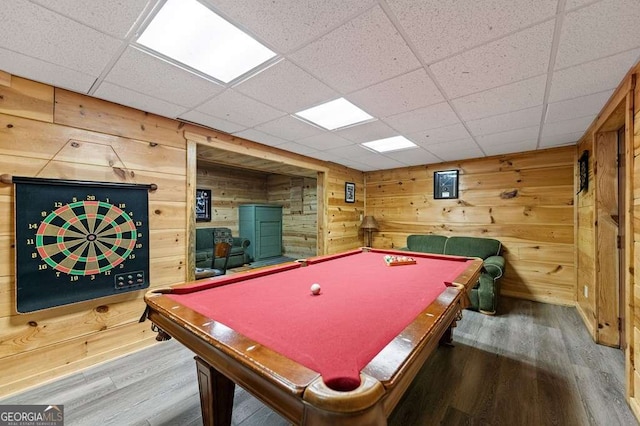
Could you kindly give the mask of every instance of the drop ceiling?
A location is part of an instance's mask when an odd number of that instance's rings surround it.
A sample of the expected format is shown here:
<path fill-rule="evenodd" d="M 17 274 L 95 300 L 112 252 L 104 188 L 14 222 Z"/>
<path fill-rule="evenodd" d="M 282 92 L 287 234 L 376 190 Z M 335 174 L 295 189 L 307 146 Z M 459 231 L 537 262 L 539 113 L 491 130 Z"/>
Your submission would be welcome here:
<path fill-rule="evenodd" d="M 0 2 L 0 69 L 6 72 L 171 118 L 193 122 L 274 147 L 366 171 L 458 160 L 574 144 L 587 128 L 624 76 L 640 57 L 640 0 L 200 0 L 207 6 L 278 54 L 274 62 L 256 72 L 223 85 L 139 50 L 135 38 L 162 5 L 163 0 L 92 1 L 66 0 L 14 0 Z M 339 97 L 343 97 L 376 118 L 370 122 L 331 132 L 294 118 L 293 113 Z M 361 148 L 360 143 L 403 134 L 419 148 L 379 154 Z"/>

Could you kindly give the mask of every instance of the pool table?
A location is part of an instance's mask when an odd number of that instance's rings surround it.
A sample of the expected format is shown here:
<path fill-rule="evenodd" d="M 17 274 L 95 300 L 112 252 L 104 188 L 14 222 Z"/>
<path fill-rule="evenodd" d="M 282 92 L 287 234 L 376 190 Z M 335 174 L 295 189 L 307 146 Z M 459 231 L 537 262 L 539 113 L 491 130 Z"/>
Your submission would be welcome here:
<path fill-rule="evenodd" d="M 159 339 L 173 337 L 195 352 L 204 425 L 230 424 L 235 383 L 239 385 L 295 424 L 360 425 L 386 424 L 387 418 L 423 364 L 460 317 L 461 310 L 468 305 L 468 292 L 477 281 L 482 265 L 481 259 L 363 248 L 333 255 L 320 256 L 248 272 L 201 280 L 148 292 L 145 297 L 148 318 L 159 333 Z M 390 265 L 385 260 L 386 256 L 406 256 L 408 261 Z M 309 290 L 314 283 L 320 285 L 320 292 L 315 295 Z"/>

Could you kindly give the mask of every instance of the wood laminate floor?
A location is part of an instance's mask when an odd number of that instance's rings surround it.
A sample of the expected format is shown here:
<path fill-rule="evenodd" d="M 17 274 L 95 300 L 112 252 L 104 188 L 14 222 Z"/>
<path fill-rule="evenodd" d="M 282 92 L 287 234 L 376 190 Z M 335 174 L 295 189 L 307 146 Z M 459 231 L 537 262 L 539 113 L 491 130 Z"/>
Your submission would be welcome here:
<path fill-rule="evenodd" d="M 431 425 L 630 425 L 639 425 L 624 400 L 624 356 L 620 350 L 594 344 L 574 308 L 503 298 L 498 316 L 492 317 L 464 310 L 464 317 L 454 332 L 454 347 L 441 347 L 433 354 L 390 417 L 389 424 L 396 426 Z M 66 426 L 127 425 L 201 425 L 198 391 L 193 354 L 172 340 L 2 400 L 0 404 L 64 404 Z M 288 423 L 239 387 L 235 396 L 233 425 L 284 425 Z"/>

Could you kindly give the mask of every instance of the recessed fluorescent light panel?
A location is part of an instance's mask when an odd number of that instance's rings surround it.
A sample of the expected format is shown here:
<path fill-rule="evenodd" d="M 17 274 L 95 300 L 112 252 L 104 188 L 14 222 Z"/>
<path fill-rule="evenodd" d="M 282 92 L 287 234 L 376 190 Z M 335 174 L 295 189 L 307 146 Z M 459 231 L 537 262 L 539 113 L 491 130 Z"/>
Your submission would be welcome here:
<path fill-rule="evenodd" d="M 195 0 L 168 0 L 156 15 L 138 39 L 138 43 L 169 58 L 188 66 L 225 83 L 231 81 L 277 55 L 276 54 L 216 14 L 207 7 Z"/>
<path fill-rule="evenodd" d="M 363 143 L 361 144 L 365 147 L 380 153 L 385 152 L 395 151 L 405 149 L 417 147 L 417 145 L 402 136 L 396 136 L 392 137 Z"/>
<path fill-rule="evenodd" d="M 328 130 L 332 130 L 354 124 L 373 119 L 374 118 L 342 97 L 333 101 L 328 102 L 306 110 L 301 111 L 295 114 L 296 115 L 322 127 Z"/>

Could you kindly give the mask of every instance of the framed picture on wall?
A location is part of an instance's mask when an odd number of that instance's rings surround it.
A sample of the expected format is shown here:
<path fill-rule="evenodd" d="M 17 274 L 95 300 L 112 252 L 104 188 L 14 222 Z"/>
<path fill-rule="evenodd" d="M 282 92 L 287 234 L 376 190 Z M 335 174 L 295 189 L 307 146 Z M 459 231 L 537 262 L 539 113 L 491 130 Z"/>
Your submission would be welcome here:
<path fill-rule="evenodd" d="M 355 203 L 355 183 L 350 182 L 346 182 L 345 185 L 345 202 L 348 203 Z"/>
<path fill-rule="evenodd" d="M 458 199 L 458 170 L 448 170 L 446 171 L 440 171 L 434 172 L 434 199 Z"/>
<path fill-rule="evenodd" d="M 196 196 L 195 213 L 197 222 L 211 222 L 211 190 L 207 189 L 196 189 Z"/>
<path fill-rule="evenodd" d="M 583 191 L 588 192 L 589 176 L 589 150 L 584 150 L 579 160 L 579 188 L 578 193 Z"/>

